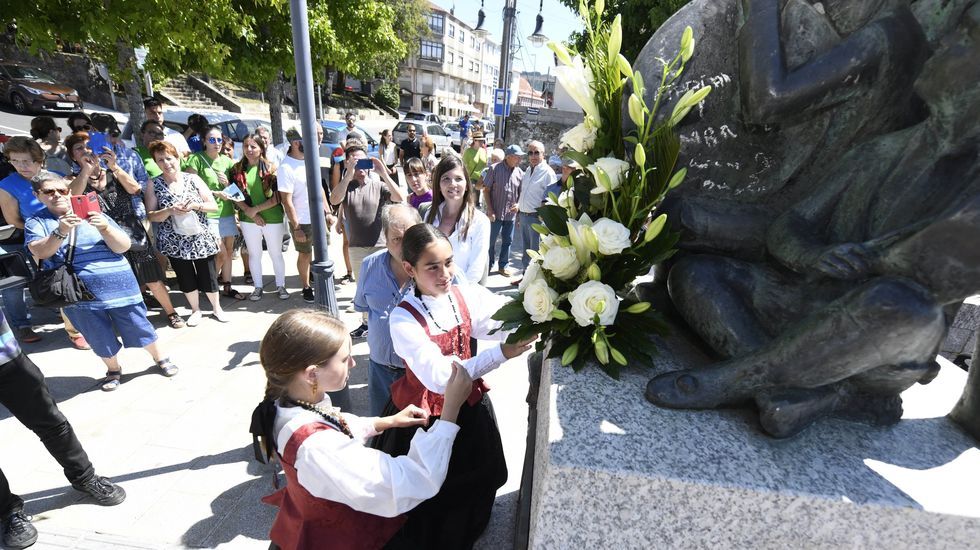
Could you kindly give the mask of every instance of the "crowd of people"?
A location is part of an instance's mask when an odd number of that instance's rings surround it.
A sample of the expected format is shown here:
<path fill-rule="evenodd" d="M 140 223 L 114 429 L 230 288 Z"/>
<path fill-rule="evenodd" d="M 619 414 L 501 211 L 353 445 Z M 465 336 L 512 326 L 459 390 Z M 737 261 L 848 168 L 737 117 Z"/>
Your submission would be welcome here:
<path fill-rule="evenodd" d="M 60 310 L 72 345 L 93 351 L 107 366 L 101 389 L 112 392 L 120 387 L 123 369 L 116 357 L 122 347 L 144 347 L 165 377 L 179 373 L 147 317 L 148 305 L 161 310 L 172 329 L 197 326 L 203 319 L 200 293 L 204 293 L 215 321 L 228 322 L 220 298 L 260 301 L 264 294 L 263 254 L 270 254 L 276 296 L 288 300 L 284 254 L 289 240 L 295 248 L 303 301 L 315 302 L 310 276 L 314 215 L 323 216 L 329 233 L 342 234 L 346 273 L 336 283 L 357 285 L 349 311 L 362 312 L 362 323 L 351 332 L 336 318 L 310 310 L 294 310 L 278 318 L 262 341 L 260 356 L 268 381 L 265 398 L 253 417 L 252 432 L 264 439 L 266 456 L 277 455 L 291 483 L 268 501 L 281 506 L 271 535 L 275 547 L 303 548 L 322 535 L 324 515 L 349 521 L 345 533 L 330 532 L 339 547 L 470 548 L 486 527 L 496 491 L 508 476 L 484 375 L 529 348 L 532 342 L 502 343 L 477 352 L 476 340 L 502 340 L 507 336 L 490 317 L 507 299 L 483 287 L 492 271 L 511 278 L 510 247 L 516 230 L 525 248 L 537 248 L 537 210 L 552 192 L 560 192 L 572 168 L 547 160 L 541 142 L 488 147 L 478 123 L 467 121 L 461 152 L 442 150 L 410 125 L 407 138 L 396 144 L 385 129 L 375 157 L 351 115 L 341 136 L 342 153 L 319 186 L 321 211 L 312 211 L 301 132 L 292 127 L 280 148 L 272 144 L 267 127 L 243 138 L 238 159 L 232 140 L 200 115 L 190 117 L 185 134 L 163 125 L 163 104 L 152 98 L 144 103 L 146 121 L 133 131 L 134 147 L 126 146 L 114 118 L 77 112 L 67 118 L 67 138 L 50 117 L 35 117 L 30 136 L 9 139 L 0 171 L 0 214 L 21 232 L 0 244 L 0 252 L 18 252 L 44 270 L 68 264 L 94 296 Z M 126 494 L 108 479 L 95 476 L 69 426 L 48 396 L 43 411 L 22 414 L 4 386 L 0 398 L 21 422 L 45 438 L 36 426 L 56 424 L 61 443 L 47 446 L 75 487 L 104 504 L 120 503 Z M 4 289 L 0 340 L 9 347 L 0 376 L 17 376 L 22 389 L 47 396 L 42 375 L 18 347 L 41 339 L 31 326 L 24 290 Z M 370 416 L 365 420 L 334 410 L 329 393 L 346 387 L 352 339 L 368 341 Z M 0 510 L 6 546 L 22 547 L 37 534 L 0 472 Z M 234 289 L 232 274 L 235 255 L 240 255 L 250 294 Z M 168 269 L 191 314 L 179 315 L 168 289 Z M 81 215 L 71 205 L 77 196 L 93 197 L 99 207 Z M 346 544 L 370 531 L 369 543 Z"/>

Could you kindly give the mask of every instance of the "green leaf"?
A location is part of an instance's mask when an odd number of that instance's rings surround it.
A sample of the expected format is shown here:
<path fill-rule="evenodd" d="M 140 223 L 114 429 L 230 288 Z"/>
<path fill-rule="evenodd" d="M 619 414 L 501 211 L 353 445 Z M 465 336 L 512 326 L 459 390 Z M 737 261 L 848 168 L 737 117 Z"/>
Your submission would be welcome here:
<path fill-rule="evenodd" d="M 569 149 L 562 155 L 564 159 L 565 158 L 575 161 L 583 169 L 592 164 L 595 160 L 583 153 L 573 150 Z"/>
<path fill-rule="evenodd" d="M 520 321 L 525 319 L 529 320 L 530 318 L 529 314 L 525 311 L 521 300 L 514 300 L 506 304 L 490 317 L 493 319 L 499 321 Z"/>
<path fill-rule="evenodd" d="M 568 232 L 567 224 L 568 216 L 567 212 L 561 207 L 553 205 L 546 205 L 538 208 L 537 212 L 543 223 L 554 235 L 567 236 Z"/>

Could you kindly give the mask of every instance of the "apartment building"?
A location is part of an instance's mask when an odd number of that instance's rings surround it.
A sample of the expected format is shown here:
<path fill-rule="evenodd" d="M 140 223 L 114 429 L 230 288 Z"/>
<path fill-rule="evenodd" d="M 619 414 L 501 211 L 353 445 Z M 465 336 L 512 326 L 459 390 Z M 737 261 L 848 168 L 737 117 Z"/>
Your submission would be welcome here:
<path fill-rule="evenodd" d="M 479 117 L 492 112 L 493 104 L 493 90 L 497 83 L 500 51 L 498 44 L 488 39 L 479 39 L 472 31 L 472 27 L 455 16 L 452 12 L 431 3 L 428 21 L 431 34 L 419 40 L 418 50 L 399 67 L 400 109 L 430 111 L 451 120 L 461 117 L 466 112 Z"/>

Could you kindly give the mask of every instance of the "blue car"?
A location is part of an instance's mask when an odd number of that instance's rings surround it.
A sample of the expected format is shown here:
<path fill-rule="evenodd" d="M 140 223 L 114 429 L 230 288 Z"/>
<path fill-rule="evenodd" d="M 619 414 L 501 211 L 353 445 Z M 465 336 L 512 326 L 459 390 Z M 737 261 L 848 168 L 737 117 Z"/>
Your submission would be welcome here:
<path fill-rule="evenodd" d="M 344 159 L 344 152 L 341 144 L 339 138 L 340 133 L 347 127 L 344 121 L 322 121 L 321 123 L 323 130 L 323 139 L 321 147 L 321 156 L 327 156 L 327 151 L 335 164 Z M 379 157 L 378 143 L 375 137 L 363 127 L 355 126 L 355 129 L 366 138 L 368 146 L 367 150 L 369 157 Z"/>

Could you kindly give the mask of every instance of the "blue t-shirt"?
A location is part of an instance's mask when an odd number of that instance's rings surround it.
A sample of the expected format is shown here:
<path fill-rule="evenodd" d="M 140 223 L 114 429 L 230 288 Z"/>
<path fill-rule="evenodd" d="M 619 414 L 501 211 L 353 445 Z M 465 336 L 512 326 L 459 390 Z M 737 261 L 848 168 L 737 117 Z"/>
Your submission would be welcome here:
<path fill-rule="evenodd" d="M 468 137 L 469 128 L 471 121 L 468 119 L 464 118 L 459 120 L 460 136 L 463 138 Z"/>
<path fill-rule="evenodd" d="M 389 252 L 385 249 L 367 256 L 362 263 L 355 295 L 353 302 L 356 310 L 362 312 L 368 312 L 368 320 L 369 330 L 367 339 L 370 352 L 370 359 L 376 363 L 397 367 L 404 367 L 402 360 L 394 351 L 389 331 L 389 314 L 402 300 L 404 292 L 400 289 L 395 276 L 391 269 Z"/>
<path fill-rule="evenodd" d="M 186 140 L 188 144 L 191 153 L 195 153 L 203 150 L 203 143 L 199 135 L 195 134 Z"/>
<path fill-rule="evenodd" d="M 21 219 L 25 221 L 39 211 L 44 209 L 43 205 L 34 194 L 31 183 L 17 172 L 13 172 L 1 181 L 0 179 L 0 188 L 9 193 L 18 203 L 18 207 Z"/>
<path fill-rule="evenodd" d="M 95 296 L 97 300 L 80 302 L 71 307 L 98 310 L 117 308 L 140 303 L 142 299 L 140 289 L 129 263 L 123 256 L 112 251 L 105 242 L 99 232 L 86 221 L 73 228 L 77 235 L 73 268 L 86 286 Z M 46 237 L 58 228 L 58 221 L 46 208 L 25 222 L 25 245 Z M 52 269 L 64 264 L 68 248 L 69 239 L 65 239 L 57 252 L 52 256 L 42 262 L 44 269 Z M 120 228 L 115 222 L 106 216 L 111 227 Z"/>

